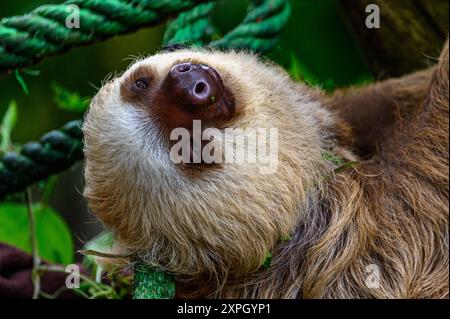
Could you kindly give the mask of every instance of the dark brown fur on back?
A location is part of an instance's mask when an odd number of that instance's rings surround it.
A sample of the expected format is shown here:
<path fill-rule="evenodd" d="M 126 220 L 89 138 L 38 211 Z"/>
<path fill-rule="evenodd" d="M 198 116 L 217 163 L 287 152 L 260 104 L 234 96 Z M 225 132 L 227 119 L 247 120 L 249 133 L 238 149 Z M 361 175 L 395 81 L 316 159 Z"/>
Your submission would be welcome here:
<path fill-rule="evenodd" d="M 273 261 L 269 268 L 243 278 L 229 278 L 218 296 L 225 297 L 287 298 L 445 298 L 449 295 L 448 198 L 448 89 L 448 43 L 436 67 L 397 79 L 390 80 L 362 88 L 336 92 L 333 96 L 323 97 L 325 102 L 341 121 L 338 126 L 345 136 L 341 136 L 342 145 L 362 155 L 363 159 L 326 180 L 312 192 L 304 206 L 307 216 L 303 217 L 290 241 L 279 243 L 273 253 Z M 218 287 L 209 287 L 207 281 L 179 286 L 179 296 L 207 296 Z M 370 287 L 366 283 L 374 266 L 378 267 L 380 280 L 378 287 Z M 352 132 L 350 140 L 347 132 Z"/>

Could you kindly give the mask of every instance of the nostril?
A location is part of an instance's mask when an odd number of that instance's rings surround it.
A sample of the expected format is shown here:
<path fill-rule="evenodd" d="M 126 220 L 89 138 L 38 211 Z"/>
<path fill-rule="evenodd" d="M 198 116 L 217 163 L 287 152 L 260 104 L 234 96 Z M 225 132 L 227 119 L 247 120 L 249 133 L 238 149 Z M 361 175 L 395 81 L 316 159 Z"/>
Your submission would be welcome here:
<path fill-rule="evenodd" d="M 175 67 L 177 68 L 175 68 L 177 72 L 182 73 L 183 73 L 187 72 L 191 70 L 191 68 L 190 64 L 184 63 L 186 64 L 181 64 L 177 66 Z"/>
<path fill-rule="evenodd" d="M 200 81 L 196 83 L 194 89 L 194 93 L 197 95 L 207 95 L 208 91 L 208 86 L 204 81 Z"/>

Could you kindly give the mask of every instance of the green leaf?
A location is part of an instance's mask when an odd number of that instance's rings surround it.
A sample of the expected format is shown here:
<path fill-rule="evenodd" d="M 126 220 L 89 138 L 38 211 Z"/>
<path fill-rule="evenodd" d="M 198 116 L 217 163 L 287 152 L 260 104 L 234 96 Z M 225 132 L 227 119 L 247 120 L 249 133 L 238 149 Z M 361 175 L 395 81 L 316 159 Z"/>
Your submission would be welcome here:
<path fill-rule="evenodd" d="M 108 231 L 104 231 L 99 234 L 93 238 L 86 244 L 84 246 L 84 250 L 90 250 L 102 252 L 108 252 L 113 244 L 113 237 L 112 233 Z M 85 255 L 83 259 L 83 263 L 87 269 L 91 269 L 92 274 L 97 274 L 98 265 L 97 265 L 95 256 L 91 255 Z"/>
<path fill-rule="evenodd" d="M 18 115 L 16 101 L 12 100 L 9 105 L 6 112 L 3 117 L 0 127 L 0 134 L 1 138 L 0 147 L 0 152 L 4 152 L 8 151 L 11 145 L 11 133 L 15 126 L 16 126 L 17 120 Z"/>
<path fill-rule="evenodd" d="M 312 71 L 305 65 L 307 64 L 302 63 L 295 54 L 296 53 L 292 52 L 291 51 L 290 66 L 288 71 L 295 81 L 302 82 L 304 82 L 310 85 L 318 85 L 320 82 L 314 75 Z"/>
<path fill-rule="evenodd" d="M 40 75 L 40 71 L 38 70 L 28 69 L 24 69 L 21 71 L 25 74 L 33 76 L 38 76 Z"/>
<path fill-rule="evenodd" d="M 54 97 L 53 99 L 59 108 L 64 110 L 82 113 L 87 109 L 88 105 L 89 98 L 81 95 L 77 92 L 72 92 L 60 85 L 56 82 L 52 82 L 51 86 L 54 93 Z"/>
<path fill-rule="evenodd" d="M 69 264 L 74 261 L 73 250 L 73 240 L 70 232 L 66 224 L 56 211 L 49 207 L 44 207 L 38 204 L 33 206 L 33 211 L 36 222 L 36 232 L 38 252 L 39 256 L 44 260 L 55 263 L 64 264 Z M 28 218 L 26 205 L 6 202 L 0 204 L 0 241 L 21 249 L 31 254 L 31 248 Z"/>
<path fill-rule="evenodd" d="M 113 267 L 111 269 L 105 270 L 97 263 L 96 256 L 88 254 L 84 255 L 83 264 L 91 273 L 91 277 L 95 278 L 96 285 L 110 292 L 106 295 L 101 294 L 103 298 L 114 299 L 121 299 L 126 298 L 132 295 L 133 285 L 133 275 L 123 271 L 119 268 Z M 84 245 L 84 249 L 99 252 L 109 252 L 113 245 L 114 238 L 112 232 L 108 231 L 103 231 Z M 95 293 L 92 293 L 92 286 L 88 290 L 84 290 L 86 294 L 93 298 L 95 297 Z M 101 282 L 104 277 L 109 278 L 107 283 Z"/>
<path fill-rule="evenodd" d="M 15 76 L 21 87 L 25 94 L 28 95 L 29 93 L 28 87 L 27 87 L 26 83 L 20 74 L 18 69 L 16 69 L 15 72 Z"/>
<path fill-rule="evenodd" d="M 288 234 L 288 235 L 281 236 L 283 237 L 280 239 L 282 243 L 290 241 L 292 238 L 292 236 Z"/>
<path fill-rule="evenodd" d="M 272 260 L 272 253 L 269 251 L 266 256 L 266 258 L 261 266 L 262 268 L 267 269 L 270 267 Z"/>
<path fill-rule="evenodd" d="M 333 153 L 329 151 L 324 151 L 322 154 L 324 160 L 326 160 L 331 162 L 334 164 L 338 165 L 342 165 L 343 164 L 343 160 L 340 157 Z"/>

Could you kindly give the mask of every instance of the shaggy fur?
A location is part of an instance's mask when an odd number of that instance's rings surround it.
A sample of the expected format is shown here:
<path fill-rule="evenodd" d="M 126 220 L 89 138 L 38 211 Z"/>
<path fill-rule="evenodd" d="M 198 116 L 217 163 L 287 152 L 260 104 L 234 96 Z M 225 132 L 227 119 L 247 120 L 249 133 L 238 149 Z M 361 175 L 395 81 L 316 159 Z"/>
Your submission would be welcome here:
<path fill-rule="evenodd" d="M 448 168 L 448 43 L 436 68 L 358 89 L 336 92 L 331 96 L 295 83 L 280 68 L 243 53 L 187 50 L 159 54 L 137 62 L 121 76 L 105 84 L 93 100 L 84 124 L 86 165 L 85 170 L 86 185 L 84 193 L 93 212 L 114 231 L 121 249 L 157 268 L 177 276 L 178 297 L 326 298 L 448 298 Z M 137 75 L 147 74 L 151 81 L 149 97 L 173 65 L 187 61 L 207 64 L 216 69 L 236 100 L 236 115 L 226 126 L 238 128 L 261 127 L 279 129 L 279 166 L 275 174 L 259 174 L 259 164 L 225 164 L 217 168 L 178 167 L 170 161 L 167 139 L 150 110 L 154 107 L 133 99 L 126 91 Z M 373 264 L 379 266 L 381 281 L 378 289 L 366 287 L 367 267 Z M 272 251 L 273 259 L 269 269 L 260 268 L 268 253 Z M 335 153 L 341 160 L 332 160 L 323 154 Z"/>

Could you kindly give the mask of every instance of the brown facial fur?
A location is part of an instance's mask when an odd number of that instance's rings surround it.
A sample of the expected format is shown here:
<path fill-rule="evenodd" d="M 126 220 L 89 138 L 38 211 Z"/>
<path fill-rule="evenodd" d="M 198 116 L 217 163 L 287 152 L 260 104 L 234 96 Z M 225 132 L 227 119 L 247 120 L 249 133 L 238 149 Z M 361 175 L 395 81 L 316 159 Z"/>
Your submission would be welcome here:
<path fill-rule="evenodd" d="M 123 249 L 133 252 L 154 266 L 177 275 L 178 297 L 332 298 L 448 298 L 448 207 L 448 44 L 446 44 L 438 64 L 434 69 L 354 90 L 338 91 L 332 97 L 292 83 L 285 74 L 246 55 L 181 51 L 142 61 L 137 67 L 151 67 L 152 79 L 158 83 L 174 63 L 192 57 L 216 68 L 235 97 L 238 114 L 227 125 L 239 127 L 255 126 L 278 127 L 280 131 L 279 152 L 280 162 L 277 173 L 267 176 L 258 175 L 254 167 L 225 166 L 215 171 L 206 170 L 194 178 L 187 176 L 167 161 L 159 130 L 153 129 L 147 113 L 141 112 L 136 99 L 120 92 L 118 84 L 134 72 L 132 68 L 119 79 L 105 86 L 93 101 L 84 126 L 86 145 L 86 188 L 84 193 L 92 209 L 117 235 Z M 337 165 L 323 159 L 322 153 L 328 149 L 347 160 L 359 162 L 336 172 Z M 379 288 L 368 288 L 366 267 L 373 264 L 379 266 L 381 279 Z M 268 270 L 259 267 L 270 249 L 274 257 Z"/>

